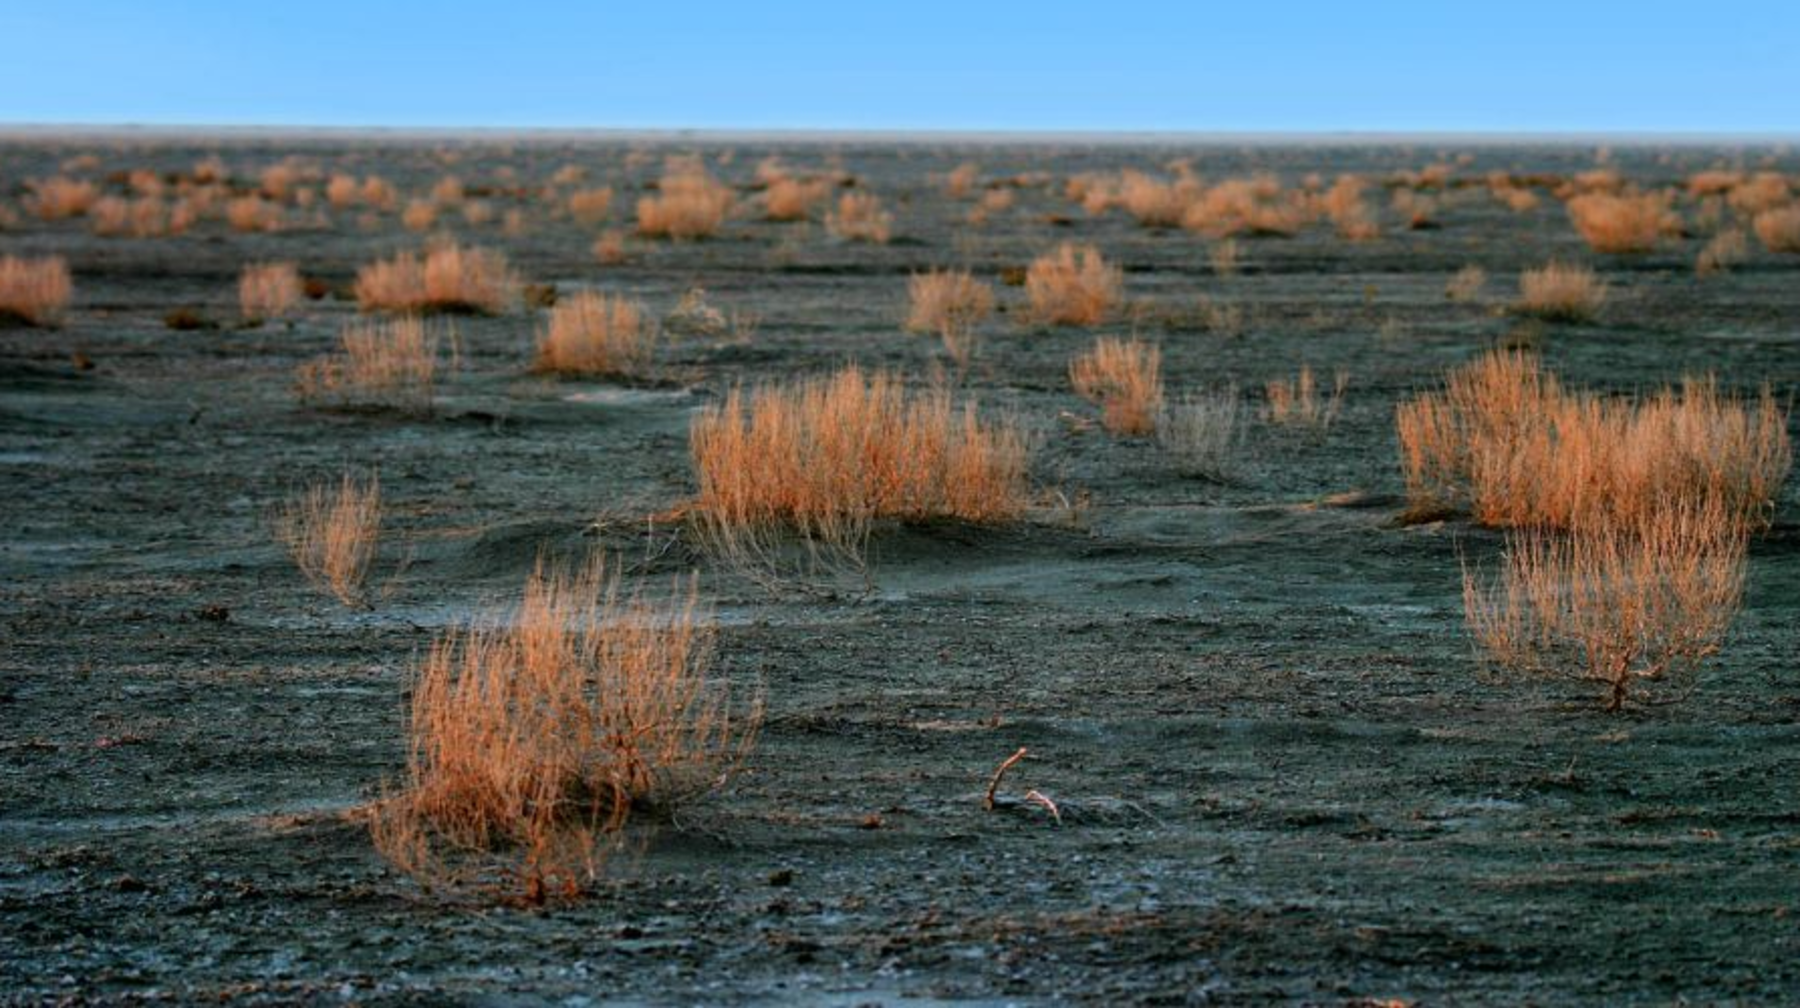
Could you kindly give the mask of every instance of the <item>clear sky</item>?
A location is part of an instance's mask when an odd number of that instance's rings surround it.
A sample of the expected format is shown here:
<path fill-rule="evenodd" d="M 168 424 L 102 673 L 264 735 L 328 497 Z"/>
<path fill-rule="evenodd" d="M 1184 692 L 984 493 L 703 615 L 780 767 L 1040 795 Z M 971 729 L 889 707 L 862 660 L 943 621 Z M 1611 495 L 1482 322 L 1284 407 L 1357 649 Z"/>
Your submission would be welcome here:
<path fill-rule="evenodd" d="M 1333 2 L 936 2 L 515 2 L 304 0 L 287 3 L 0 0 L 0 122 L 396 126 L 1274 131 L 1606 131 L 1800 134 L 1800 0 L 1751 2 Z"/>

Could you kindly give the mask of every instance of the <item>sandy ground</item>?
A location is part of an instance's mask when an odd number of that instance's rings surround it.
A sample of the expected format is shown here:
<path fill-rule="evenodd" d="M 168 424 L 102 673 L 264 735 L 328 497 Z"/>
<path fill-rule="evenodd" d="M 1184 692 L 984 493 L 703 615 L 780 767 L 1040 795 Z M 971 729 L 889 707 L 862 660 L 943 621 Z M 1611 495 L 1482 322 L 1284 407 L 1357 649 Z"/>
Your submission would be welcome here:
<path fill-rule="evenodd" d="M 1588 256 L 1555 200 L 1516 215 L 1476 188 L 1445 193 L 1440 228 L 1350 245 L 1319 226 L 1294 239 L 1240 239 L 1242 271 L 1215 276 L 1202 238 L 1084 214 L 1060 194 L 1066 174 L 1192 156 L 1199 174 L 1387 172 L 1437 160 L 1436 149 L 1356 148 L 931 147 L 885 144 L 785 148 L 789 165 L 841 164 L 891 205 L 897 235 L 886 247 L 843 243 L 816 225 L 737 221 L 706 243 L 634 242 L 628 263 L 597 266 L 589 229 L 502 194 L 529 214 L 525 235 L 450 221 L 464 237 L 504 251 L 531 281 L 630 293 L 665 314 L 689 288 L 758 321 L 754 334 L 675 338 L 651 383 L 553 381 L 525 373 L 539 313 L 456 320 L 463 355 L 429 419 L 321 412 L 295 403 L 291 374 L 356 313 L 342 295 L 307 304 L 291 322 L 236 328 L 235 277 L 244 261 L 284 258 L 341 288 L 363 261 L 420 243 L 394 221 L 243 236 L 211 223 L 180 239 L 99 239 L 77 221 L 0 231 L 0 252 L 67 255 L 78 295 L 61 329 L 0 329 L 0 1000 L 11 1002 L 722 1003 L 1791 1003 L 1800 998 L 1800 633 L 1800 536 L 1791 485 L 1773 531 L 1754 542 L 1749 592 L 1726 649 L 1685 704 L 1609 717 L 1574 683 L 1481 679 L 1462 625 L 1459 560 L 1492 558 L 1501 537 L 1461 521 L 1404 526 L 1391 418 L 1396 403 L 1499 340 L 1530 339 L 1569 382 L 1627 392 L 1708 370 L 1733 389 L 1800 393 L 1800 260 L 1758 250 L 1730 276 L 1695 278 L 1699 234 L 1638 257 Z M 436 631 L 510 601 L 541 549 L 572 556 L 599 545 L 621 553 L 646 585 L 695 568 L 721 623 L 720 671 L 768 700 L 760 745 L 731 789 L 635 843 L 588 901 L 541 908 L 445 905 L 387 870 L 349 814 L 400 770 L 407 669 Z M 1008 287 L 963 388 L 986 407 L 1013 410 L 1038 436 L 1033 481 L 1081 507 L 1045 507 L 1019 526 L 887 529 L 876 539 L 873 590 L 864 598 L 777 598 L 642 523 L 694 492 L 685 439 L 691 413 L 732 386 L 859 361 L 922 376 L 942 358 L 934 340 L 900 332 L 908 272 L 961 263 L 992 279 L 1063 239 L 1092 240 L 1123 265 L 1136 319 L 1087 331 L 1018 326 L 1021 291 Z M 1342 420 L 1321 440 L 1253 422 L 1230 481 L 1186 479 L 1152 442 L 1109 437 L 1067 387 L 1066 361 L 1102 331 L 1157 339 L 1171 392 L 1237 385 L 1254 412 L 1265 382 L 1307 365 L 1351 376 Z M 528 187 L 570 162 L 617 189 L 613 227 L 660 168 L 622 142 L 433 148 L 269 139 L 219 148 L 238 176 L 294 152 L 422 191 L 446 171 L 480 185 L 509 164 Z M 270 534 L 270 512 L 299 486 L 349 467 L 378 467 L 389 507 L 373 608 L 349 610 L 305 584 Z M 1614 300 L 1595 325 L 1532 325 L 1503 314 L 1520 270 L 1554 256 L 1592 260 L 1612 283 Z M 115 168 L 184 169 L 209 149 L 162 138 L 130 150 L 38 140 L 0 147 L 0 183 L 9 193 L 84 149 Z M 932 179 L 966 159 L 991 178 L 1035 170 L 1056 176 L 977 229 Z M 1501 168 L 1564 174 L 1593 167 L 1592 149 L 1481 147 L 1459 179 Z M 1619 149 L 1628 177 L 1661 185 L 1741 151 Z M 1032 749 L 1006 790 L 1040 789 L 1064 804 L 1060 826 L 1032 806 L 981 809 L 987 774 L 1020 745 Z M 1192 322 L 1201 297 L 1243 309 L 1243 332 L 1223 335 Z M 1490 274 L 1477 303 L 1447 301 L 1445 281 L 1467 263 Z M 715 172 L 742 184 L 767 150 L 741 144 Z M 163 314 L 187 305 L 225 325 L 170 332 Z"/>

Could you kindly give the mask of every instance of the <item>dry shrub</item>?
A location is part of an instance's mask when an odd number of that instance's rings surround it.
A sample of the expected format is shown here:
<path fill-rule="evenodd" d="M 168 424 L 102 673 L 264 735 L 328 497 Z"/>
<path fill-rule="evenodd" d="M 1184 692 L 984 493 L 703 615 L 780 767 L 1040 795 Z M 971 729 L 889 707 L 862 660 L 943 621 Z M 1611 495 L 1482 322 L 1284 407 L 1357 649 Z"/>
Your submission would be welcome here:
<path fill-rule="evenodd" d="M 1160 372 L 1161 356 L 1159 347 L 1140 341 L 1105 337 L 1096 341 L 1092 349 L 1071 361 L 1069 375 L 1076 394 L 1102 406 L 1104 427 L 1114 433 L 1130 435 L 1152 434 L 1163 405 L 1163 387 Z"/>
<path fill-rule="evenodd" d="M 422 260 L 414 253 L 402 253 L 392 259 L 373 262 L 359 269 L 355 285 L 355 295 L 362 310 L 465 312 L 500 314 L 517 300 L 521 284 L 502 253 L 476 247 L 466 248 L 452 242 L 431 245 Z"/>
<path fill-rule="evenodd" d="M 1329 396 L 1322 395 L 1310 365 L 1305 365 L 1295 378 L 1271 380 L 1265 383 L 1268 420 L 1276 425 L 1296 428 L 1320 435 L 1326 432 L 1339 416 L 1348 382 L 1348 373 L 1340 369 L 1335 375 L 1332 391 Z"/>
<path fill-rule="evenodd" d="M 883 208 L 879 198 L 872 193 L 851 191 L 842 194 L 835 210 L 827 215 L 826 226 L 831 233 L 842 239 L 884 244 L 890 239 L 892 215 Z"/>
<path fill-rule="evenodd" d="M 278 203 L 288 202 L 295 197 L 297 187 L 303 183 L 315 180 L 320 174 L 317 168 L 294 158 L 289 158 L 264 168 L 259 175 L 259 191 L 262 196 Z"/>
<path fill-rule="evenodd" d="M 1576 196 L 1568 201 L 1566 209 L 1578 232 L 1593 250 L 1609 253 L 1631 253 L 1651 251 L 1662 237 L 1681 232 L 1680 217 L 1670 208 L 1671 194 L 1664 192 L 1644 193 L 1593 193 Z"/>
<path fill-rule="evenodd" d="M 643 305 L 623 297 L 611 297 L 588 290 L 558 302 L 551 311 L 547 330 L 539 337 L 535 369 L 544 372 L 587 375 L 633 375 L 641 373 L 651 360 L 657 338 L 654 325 L 646 321 Z"/>
<path fill-rule="evenodd" d="M 231 199 L 226 206 L 226 220 L 232 229 L 242 232 L 272 232 L 282 229 L 284 216 L 280 206 L 260 196 L 251 195 Z"/>
<path fill-rule="evenodd" d="M 382 177 L 370 175 L 364 178 L 361 190 L 361 198 L 363 203 L 372 209 L 383 211 L 391 211 L 398 202 L 398 192 L 392 184 Z"/>
<path fill-rule="evenodd" d="M 1242 435 L 1243 413 L 1237 389 L 1231 387 L 1217 392 L 1185 395 L 1165 407 L 1156 421 L 1156 435 L 1159 445 L 1174 457 L 1178 469 L 1185 474 L 1221 480 L 1232 472 L 1233 455 Z"/>
<path fill-rule="evenodd" d="M 434 226 L 437 220 L 439 210 L 436 204 L 428 200 L 415 199 L 409 201 L 402 215 L 402 224 L 406 229 L 417 232 L 428 230 Z"/>
<path fill-rule="evenodd" d="M 1749 247 L 1744 231 L 1733 229 L 1718 233 L 1704 246 L 1696 258 L 1695 269 L 1698 276 L 1708 276 L 1725 273 L 1733 266 L 1744 261 L 1749 256 Z"/>
<path fill-rule="evenodd" d="M 723 403 L 705 408 L 693 423 L 689 442 L 700 488 L 692 513 L 701 536 L 721 555 L 749 572 L 780 570 L 779 547 L 785 533 L 797 534 L 806 546 L 809 567 L 821 559 L 860 568 L 871 524 L 886 519 L 909 521 L 944 518 L 993 523 L 1017 518 L 1027 505 L 1027 445 L 1015 424 L 981 421 L 972 402 L 958 409 L 944 387 L 909 394 L 898 377 L 885 371 L 867 373 L 852 365 L 830 376 L 762 388 L 747 396 L 735 388 Z"/>
<path fill-rule="evenodd" d="M 1695 197 L 1726 194 L 1744 181 L 1744 172 L 1724 169 L 1709 169 L 1694 173 L 1687 179 L 1687 191 Z"/>
<path fill-rule="evenodd" d="M 1490 195 L 1516 213 L 1523 213 L 1536 208 L 1540 202 L 1538 196 L 1529 189 L 1518 184 L 1505 172 L 1496 171 L 1490 174 L 1488 180 Z"/>
<path fill-rule="evenodd" d="M 131 199 L 110 196 L 99 199 L 89 210 L 88 215 L 93 231 L 100 236 L 129 236 L 139 238 L 158 237 L 185 232 L 194 222 L 194 214 L 182 202 L 171 206 L 159 198 L 149 197 Z"/>
<path fill-rule="evenodd" d="M 1304 191 L 1285 191 L 1279 181 L 1268 174 L 1250 178 L 1227 179 L 1208 189 L 1188 206 L 1182 221 L 1183 227 L 1214 237 L 1222 237 L 1236 234 L 1257 235 L 1292 235 L 1298 232 L 1317 215 L 1314 197 Z"/>
<path fill-rule="evenodd" d="M 1353 241 L 1365 241 L 1379 236 L 1379 227 L 1375 220 L 1373 212 L 1364 199 L 1367 181 L 1359 176 L 1346 174 L 1339 177 L 1322 199 L 1324 211 L 1342 238 Z"/>
<path fill-rule="evenodd" d="M 1487 273 L 1479 266 L 1473 264 L 1462 267 L 1450 280 L 1446 286 L 1446 296 L 1449 300 L 1459 302 L 1468 302 L 1476 300 L 1480 295 L 1487 281 Z"/>
<path fill-rule="evenodd" d="M 1636 403 L 1565 390 L 1532 354 L 1498 351 L 1451 373 L 1442 392 L 1429 392 L 1399 407 L 1396 418 L 1409 499 L 1415 512 L 1428 513 L 1467 505 L 1478 521 L 1488 525 L 1566 529 L 1594 526 L 1605 520 L 1646 516 L 1676 501 L 1715 499 L 1743 525 L 1766 521 L 1792 459 L 1786 416 L 1766 389 L 1755 404 L 1722 395 L 1711 380 L 1688 380 L 1679 391 L 1666 388 Z"/>
<path fill-rule="evenodd" d="M 908 280 L 909 310 L 905 326 L 910 331 L 943 334 L 952 330 L 965 331 L 985 320 L 994 311 L 995 297 L 991 286 L 978 280 L 968 270 L 940 270 L 934 269 L 922 274 L 913 274 Z"/>
<path fill-rule="evenodd" d="M 439 179 L 433 186 L 430 192 L 430 201 L 440 207 L 446 208 L 458 206 L 465 198 L 465 188 L 461 179 L 453 175 L 448 175 Z"/>
<path fill-rule="evenodd" d="M 99 197 L 99 191 L 93 182 L 60 176 L 27 182 L 29 192 L 24 201 L 27 211 L 44 220 L 55 220 L 84 215 Z"/>
<path fill-rule="evenodd" d="M 482 227 L 491 223 L 495 215 L 494 205 L 489 201 L 484 199 L 466 201 L 461 208 L 461 213 L 466 223 L 473 227 Z"/>
<path fill-rule="evenodd" d="M 1607 520 L 1572 534 L 1535 530 L 1511 533 L 1499 574 L 1487 579 L 1473 569 L 1464 569 L 1465 615 L 1473 636 L 1488 660 L 1513 671 L 1569 675 L 1601 686 L 1606 710 L 1617 711 L 1630 702 L 1668 702 L 1689 693 L 1698 667 L 1719 649 L 1741 601 L 1746 571 L 1746 537 L 1736 518 L 1715 499 L 1681 499 L 1651 513 Z"/>
<path fill-rule="evenodd" d="M 598 187 L 579 190 L 570 194 L 567 201 L 569 211 L 577 222 L 586 226 L 591 226 L 599 223 L 607 218 L 613 199 L 613 191 L 611 187 Z"/>
<path fill-rule="evenodd" d="M 770 181 L 764 194 L 765 218 L 772 221 L 796 221 L 809 219 L 814 207 L 829 195 L 831 184 L 829 180 L 782 177 Z"/>
<path fill-rule="evenodd" d="M 1177 227 L 1181 225 L 1189 207 L 1200 195 L 1201 187 L 1191 176 L 1183 176 L 1173 181 L 1158 179 L 1140 171 L 1128 169 L 1120 174 L 1117 189 L 1117 200 L 1141 226 L 1160 228 Z"/>
<path fill-rule="evenodd" d="M 357 605 L 361 600 L 362 586 L 377 549 L 381 512 L 380 482 L 373 476 L 363 482 L 346 473 L 335 490 L 327 483 L 315 483 L 303 494 L 289 502 L 277 519 L 277 534 L 306 578 L 347 605 Z"/>
<path fill-rule="evenodd" d="M 1760 242 L 1772 252 L 1800 253 L 1800 204 L 1786 208 L 1763 211 L 1754 217 L 1753 227 Z"/>
<path fill-rule="evenodd" d="M 964 162 L 946 174 L 944 182 L 946 195 L 952 199 L 967 199 L 979 180 L 979 166 L 972 162 Z"/>
<path fill-rule="evenodd" d="M 1029 319 L 1062 325 L 1094 325 L 1104 320 L 1122 299 L 1123 275 L 1118 267 L 1108 265 L 1095 246 L 1063 243 L 1057 249 L 1034 260 L 1026 272 L 1025 285 L 1030 304 Z"/>
<path fill-rule="evenodd" d="M 1553 262 L 1543 267 L 1523 271 L 1520 280 L 1520 299 L 1514 310 L 1548 320 L 1579 321 L 1590 319 L 1597 314 L 1607 297 L 1607 286 L 1590 268 L 1582 265 Z"/>
<path fill-rule="evenodd" d="M 1439 201 L 1432 197 L 1423 195 L 1412 189 L 1395 190 L 1390 199 L 1391 210 L 1406 222 L 1406 227 L 1411 230 L 1424 230 L 1438 228 L 1437 216 L 1439 208 Z"/>
<path fill-rule="evenodd" d="M 603 265 L 616 265 L 625 261 L 627 257 L 625 232 L 617 229 L 609 229 L 598 236 L 592 247 L 592 252 L 598 262 Z"/>
<path fill-rule="evenodd" d="M 260 321 L 277 317 L 287 313 L 303 296 L 303 285 L 296 266 L 290 262 L 246 265 L 240 276 L 238 288 L 240 308 L 244 318 L 253 321 Z"/>
<path fill-rule="evenodd" d="M 410 412 L 430 412 L 438 364 L 438 337 L 414 316 L 384 322 L 351 324 L 340 331 L 340 351 L 322 356 L 301 366 L 296 375 L 296 388 L 302 402 L 336 406 L 387 408 Z"/>
<path fill-rule="evenodd" d="M 56 321 L 72 296 L 72 283 L 66 260 L 61 257 L 27 258 L 0 255 L 0 324 L 48 325 Z"/>
<path fill-rule="evenodd" d="M 966 217 L 969 223 L 978 226 L 986 224 L 990 217 L 1010 209 L 1016 201 L 1016 190 L 1008 188 L 991 188 L 984 191 L 976 206 L 970 209 Z"/>
<path fill-rule="evenodd" d="M 637 205 L 637 230 L 640 235 L 678 239 L 704 238 L 715 234 L 732 211 L 735 198 L 731 188 L 716 180 L 697 160 L 674 163 L 660 181 L 657 195 L 640 198 Z"/>
<path fill-rule="evenodd" d="M 554 896 L 576 896 L 592 879 L 633 815 L 665 814 L 721 785 L 749 752 L 760 716 L 759 705 L 733 704 L 726 682 L 709 674 L 715 637 L 691 580 L 666 601 L 622 592 L 617 578 L 598 558 L 574 573 L 539 566 L 529 578 L 517 611 L 506 624 L 454 628 L 439 636 L 423 659 L 412 686 L 408 727 L 408 770 L 405 784 L 371 810 L 372 839 L 385 858 L 426 885 L 476 888 L 497 887 L 535 902 Z"/>
<path fill-rule="evenodd" d="M 361 187 L 354 176 L 337 172 L 329 178 L 325 190 L 327 202 L 335 209 L 347 209 L 356 205 L 361 199 L 362 192 Z"/>
<path fill-rule="evenodd" d="M 1758 214 L 1779 208 L 1789 203 L 1792 198 L 1790 183 L 1785 176 L 1777 172 L 1760 172 L 1731 189 L 1726 198 L 1729 205 L 1740 214 L 1753 217 Z"/>
<path fill-rule="evenodd" d="M 190 172 L 191 179 L 196 183 L 205 184 L 223 183 L 229 179 L 229 171 L 223 160 L 216 155 L 208 155 L 195 163 Z"/>

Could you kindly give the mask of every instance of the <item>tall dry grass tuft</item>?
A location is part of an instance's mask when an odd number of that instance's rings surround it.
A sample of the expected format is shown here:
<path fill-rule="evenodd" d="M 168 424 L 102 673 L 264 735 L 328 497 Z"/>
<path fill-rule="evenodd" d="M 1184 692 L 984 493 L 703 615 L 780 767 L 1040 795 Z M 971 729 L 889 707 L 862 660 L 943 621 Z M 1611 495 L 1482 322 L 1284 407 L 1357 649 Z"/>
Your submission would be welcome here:
<path fill-rule="evenodd" d="M 1471 302 L 1478 299 L 1487 281 L 1487 273 L 1479 266 L 1471 264 L 1460 268 L 1446 285 L 1445 293 L 1447 299 L 1457 302 Z"/>
<path fill-rule="evenodd" d="M 830 376 L 762 388 L 748 395 L 735 388 L 721 404 L 705 408 L 691 426 L 690 447 L 700 488 L 692 513 L 701 536 L 719 553 L 748 571 L 780 569 L 779 548 L 785 534 L 796 534 L 807 547 L 808 560 L 862 567 L 864 546 L 873 523 L 885 519 L 911 521 L 945 517 L 993 523 L 1018 518 L 1027 505 L 1027 448 L 1020 430 L 1009 422 L 983 422 L 971 402 L 958 409 L 944 387 L 909 393 L 895 374 L 879 371 L 868 374 L 853 365 Z"/>
<path fill-rule="evenodd" d="M 980 168 L 975 162 L 964 162 L 946 174 L 944 181 L 945 193 L 949 198 L 959 200 L 968 198 L 979 181 Z"/>
<path fill-rule="evenodd" d="M 406 229 L 417 232 L 427 231 L 435 225 L 438 219 L 439 207 L 429 200 L 416 199 L 409 201 L 402 214 L 402 224 Z"/>
<path fill-rule="evenodd" d="M 656 340 L 656 326 L 646 319 L 642 304 L 622 297 L 611 297 L 588 290 L 558 302 L 551 312 L 547 328 L 539 338 L 535 368 L 543 372 L 584 375 L 636 375 L 642 373 L 652 359 Z"/>
<path fill-rule="evenodd" d="M 1607 298 L 1607 286 L 1591 269 L 1582 265 L 1553 262 L 1542 267 L 1524 270 L 1520 278 L 1520 298 L 1514 309 L 1520 313 L 1556 321 L 1584 321 L 1595 317 Z"/>
<path fill-rule="evenodd" d="M 1323 197 L 1322 204 L 1325 213 L 1341 237 L 1353 241 L 1366 241 L 1379 237 L 1380 231 L 1374 213 L 1365 200 L 1367 180 L 1359 176 L 1346 174 L 1339 177 Z"/>
<path fill-rule="evenodd" d="M 610 210 L 614 195 L 611 187 L 597 187 L 575 191 L 570 194 L 567 201 L 569 212 L 577 222 L 585 226 L 593 226 L 605 220 Z"/>
<path fill-rule="evenodd" d="M 909 331 L 943 334 L 949 331 L 967 331 L 990 316 L 995 308 L 995 297 L 991 286 L 978 280 L 967 270 L 934 270 L 910 276 L 908 282 L 909 309 L 905 327 Z"/>
<path fill-rule="evenodd" d="M 1743 231 L 1735 229 L 1719 232 L 1709 241 L 1696 256 L 1695 265 L 1696 274 L 1703 277 L 1717 275 L 1729 272 L 1730 268 L 1748 258 L 1750 247 Z"/>
<path fill-rule="evenodd" d="M 1662 237 L 1680 233 L 1681 227 L 1680 217 L 1671 209 L 1671 194 L 1664 192 L 1632 193 L 1605 193 L 1597 192 L 1572 197 L 1565 207 L 1578 232 L 1593 250 L 1608 253 L 1634 253 L 1651 251 Z"/>
<path fill-rule="evenodd" d="M 371 814 L 372 840 L 393 864 L 428 885 L 503 888 L 532 901 L 576 896 L 590 883 L 632 817 L 666 813 L 721 786 L 753 746 L 761 705 L 734 703 L 727 682 L 709 674 L 715 637 L 691 579 L 666 601 L 622 591 L 617 577 L 598 558 L 574 573 L 539 566 L 526 582 L 523 600 L 507 624 L 449 629 L 427 651 L 412 686 L 408 727 L 408 773 L 403 786 L 377 803 Z"/>
<path fill-rule="evenodd" d="M 834 211 L 826 215 L 826 227 L 835 236 L 848 240 L 884 244 L 890 239 L 893 215 L 884 209 L 878 197 L 872 193 L 851 191 L 842 194 Z"/>
<path fill-rule="evenodd" d="M 0 257 L 0 324 L 50 325 L 56 321 L 72 295 L 72 282 L 66 260 L 59 256 L 39 258 L 25 258 L 8 255 Z"/>
<path fill-rule="evenodd" d="M 1755 215 L 1753 222 L 1753 228 L 1759 240 L 1771 252 L 1800 253 L 1800 204 L 1779 209 L 1766 210 Z"/>
<path fill-rule="evenodd" d="M 297 566 L 311 583 L 337 597 L 344 605 L 358 605 L 362 598 L 362 586 L 377 550 L 381 512 L 380 486 L 376 476 L 361 481 L 346 473 L 335 490 L 327 483 L 315 483 L 303 494 L 288 503 L 277 519 L 277 537 L 284 543 Z"/>
<path fill-rule="evenodd" d="M 1498 351 L 1451 373 L 1442 392 L 1428 392 L 1399 407 L 1396 419 L 1409 498 L 1416 513 L 1468 506 L 1478 521 L 1488 525 L 1564 529 L 1581 528 L 1616 519 L 1644 521 L 1673 502 L 1715 499 L 1746 528 L 1766 520 L 1793 461 L 1786 417 L 1767 389 L 1754 403 L 1723 395 L 1711 380 L 1689 380 L 1678 390 L 1666 388 L 1639 401 L 1620 401 L 1567 390 L 1530 354 Z"/>
<path fill-rule="evenodd" d="M 438 338 L 418 317 L 405 317 L 389 321 L 351 324 L 340 331 L 340 349 L 302 365 L 296 375 L 296 389 L 302 402 L 345 407 L 375 407 L 428 413 L 432 406 L 438 363 Z"/>
<path fill-rule="evenodd" d="M 59 176 L 27 182 L 28 194 L 23 201 L 27 211 L 43 220 L 57 220 L 86 214 L 99 197 L 98 187 L 92 182 Z"/>
<path fill-rule="evenodd" d="M 1119 175 L 1116 200 L 1142 227 L 1171 228 L 1181 226 L 1189 207 L 1202 195 L 1201 185 L 1192 177 L 1184 174 L 1171 182 L 1159 179 L 1137 170 L 1127 169 Z"/>
<path fill-rule="evenodd" d="M 1607 518 L 1573 533 L 1533 530 L 1511 533 L 1499 573 L 1490 577 L 1464 567 L 1465 618 L 1477 645 L 1490 662 L 1516 672 L 1568 675 L 1598 685 L 1608 711 L 1616 711 L 1633 702 L 1667 702 L 1689 693 L 1701 663 L 1718 651 L 1741 602 L 1746 573 L 1746 537 L 1736 517 L 1715 498 L 1680 498 L 1654 512 Z"/>
<path fill-rule="evenodd" d="M 240 310 L 246 320 L 258 322 L 278 317 L 287 313 L 303 297 L 303 284 L 295 264 L 288 262 L 246 265 L 240 276 L 238 287 Z"/>
<path fill-rule="evenodd" d="M 1237 389 L 1231 387 L 1217 392 L 1185 395 L 1164 407 L 1156 422 L 1156 434 L 1159 445 L 1173 456 L 1180 471 L 1189 475 L 1221 480 L 1231 473 L 1234 453 L 1243 433 L 1243 413 Z"/>
<path fill-rule="evenodd" d="M 1108 265 L 1096 247 L 1063 243 L 1057 249 L 1034 260 L 1026 270 L 1025 285 L 1030 304 L 1029 318 L 1040 322 L 1062 325 L 1095 325 L 1102 321 L 1115 309 L 1122 297 L 1123 275 L 1118 267 Z"/>
<path fill-rule="evenodd" d="M 281 230 L 285 223 L 285 215 L 280 205 L 257 195 L 246 195 L 229 200 L 226 205 L 226 217 L 228 225 L 234 230 L 249 233 L 265 233 Z"/>
<path fill-rule="evenodd" d="M 1740 214 L 1750 217 L 1785 206 L 1794 198 L 1787 177 L 1778 172 L 1764 171 L 1756 174 L 1734 186 L 1726 197 L 1727 203 Z"/>
<path fill-rule="evenodd" d="M 703 238 L 715 234 L 732 211 L 735 200 L 734 191 L 714 178 L 697 160 L 673 163 L 660 180 L 657 195 L 640 198 L 637 205 L 637 227 L 639 235 L 677 239 Z"/>
<path fill-rule="evenodd" d="M 1104 427 L 1116 434 L 1146 435 L 1155 432 L 1157 419 L 1163 408 L 1163 388 L 1160 371 L 1161 358 L 1160 347 L 1137 340 L 1127 341 L 1104 336 L 1087 352 L 1074 359 L 1069 368 L 1070 380 L 1077 394 L 1102 406 Z"/>
<path fill-rule="evenodd" d="M 1333 425 L 1341 412 L 1343 399 L 1349 381 L 1347 372 L 1340 370 L 1335 375 L 1332 390 L 1329 395 L 1322 393 L 1310 365 L 1304 365 L 1298 375 L 1291 379 L 1276 379 L 1265 382 L 1266 414 L 1269 421 L 1279 426 L 1291 427 L 1322 435 Z"/>
<path fill-rule="evenodd" d="M 477 247 L 466 248 L 452 241 L 428 246 L 423 259 L 412 253 L 402 253 L 394 258 L 368 264 L 359 269 L 354 287 L 361 309 L 418 312 L 464 312 L 499 314 L 515 304 L 522 284 L 501 253 Z"/>
<path fill-rule="evenodd" d="M 813 179 L 782 176 L 770 181 L 764 193 L 765 219 L 773 221 L 797 221 L 809 219 L 815 207 L 827 198 L 831 189 L 831 181 L 821 178 Z"/>
<path fill-rule="evenodd" d="M 1182 227 L 1216 238 L 1240 234 L 1286 236 L 1296 234 L 1318 215 L 1317 201 L 1307 192 L 1286 190 L 1274 176 L 1265 174 L 1246 178 L 1227 179 L 1211 187 L 1191 202 L 1184 213 Z"/>

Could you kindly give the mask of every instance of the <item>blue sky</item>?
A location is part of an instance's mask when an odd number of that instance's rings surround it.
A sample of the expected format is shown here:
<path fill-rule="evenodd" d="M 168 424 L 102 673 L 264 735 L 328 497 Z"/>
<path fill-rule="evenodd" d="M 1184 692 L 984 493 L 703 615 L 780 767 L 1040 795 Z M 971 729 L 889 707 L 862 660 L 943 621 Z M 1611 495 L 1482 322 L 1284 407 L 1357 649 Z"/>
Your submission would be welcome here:
<path fill-rule="evenodd" d="M 1276 131 L 1606 131 L 1800 134 L 1800 1 L 1741 3 L 1434 2 L 1040 3 L 671 2 L 510 3 L 314 0 L 281 4 L 0 0 L 0 122 L 398 126 Z"/>

